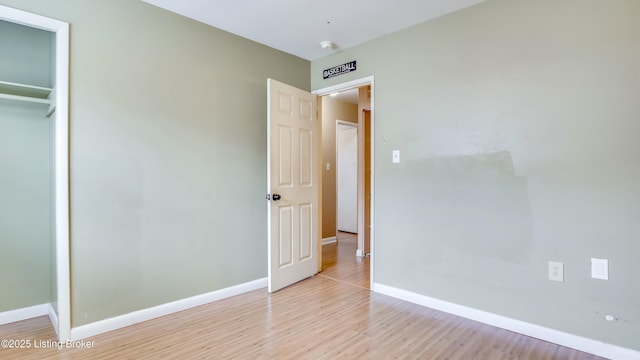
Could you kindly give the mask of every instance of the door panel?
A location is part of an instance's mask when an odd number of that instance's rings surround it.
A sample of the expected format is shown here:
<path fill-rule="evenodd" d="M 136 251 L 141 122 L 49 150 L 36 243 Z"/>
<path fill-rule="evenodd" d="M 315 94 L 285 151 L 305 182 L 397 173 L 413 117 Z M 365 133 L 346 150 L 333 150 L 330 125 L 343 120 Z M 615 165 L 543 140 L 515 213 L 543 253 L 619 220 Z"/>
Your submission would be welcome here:
<path fill-rule="evenodd" d="M 314 122 L 314 110 L 316 101 L 315 96 L 311 95 L 313 96 L 313 100 L 309 99 L 304 99 L 298 98 L 299 108 L 299 116 L 300 120 L 306 120 L 310 122 L 310 123 Z"/>
<path fill-rule="evenodd" d="M 317 119 L 316 107 L 317 101 L 316 96 L 269 78 L 268 83 L 268 192 L 272 194 L 268 209 L 268 263 L 268 282 L 269 292 L 273 292 L 317 273 L 319 232 L 318 223 L 320 124 Z M 275 193 L 281 196 L 276 201 Z"/>
<path fill-rule="evenodd" d="M 312 225 L 313 221 L 312 219 L 314 215 L 312 209 L 312 204 L 300 204 L 300 247 L 299 258 L 301 261 L 310 258 L 312 255 L 312 242 L 313 236 L 312 232 L 313 228 Z"/>
<path fill-rule="evenodd" d="M 278 208 L 279 215 L 278 234 L 278 266 L 283 267 L 292 264 L 293 234 L 293 210 L 291 206 L 283 206 Z"/>
<path fill-rule="evenodd" d="M 305 129 L 299 131 L 299 137 L 300 147 L 299 156 L 300 162 L 299 166 L 300 170 L 300 180 L 299 185 L 302 187 L 309 187 L 313 186 L 311 177 L 313 172 L 312 170 L 313 162 L 313 149 L 312 132 Z"/>
<path fill-rule="evenodd" d="M 278 152 L 279 156 L 278 160 L 279 168 L 279 179 L 278 184 L 282 187 L 293 187 L 293 163 L 292 159 L 293 153 L 293 147 L 292 149 L 293 139 L 292 128 L 289 126 L 283 126 L 281 125 L 277 128 L 279 129 L 278 140 Z"/>

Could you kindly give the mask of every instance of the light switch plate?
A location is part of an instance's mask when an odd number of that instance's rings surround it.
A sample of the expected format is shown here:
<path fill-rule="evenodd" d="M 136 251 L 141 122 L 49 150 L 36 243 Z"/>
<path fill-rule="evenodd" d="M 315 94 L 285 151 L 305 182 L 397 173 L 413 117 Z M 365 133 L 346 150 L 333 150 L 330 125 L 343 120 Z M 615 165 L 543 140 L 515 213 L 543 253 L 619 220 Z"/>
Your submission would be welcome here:
<path fill-rule="evenodd" d="M 392 153 L 392 163 L 400 163 L 400 150 L 393 150 Z"/>
<path fill-rule="evenodd" d="M 608 259 L 591 258 L 591 274 L 592 278 L 597 279 L 608 280 Z"/>

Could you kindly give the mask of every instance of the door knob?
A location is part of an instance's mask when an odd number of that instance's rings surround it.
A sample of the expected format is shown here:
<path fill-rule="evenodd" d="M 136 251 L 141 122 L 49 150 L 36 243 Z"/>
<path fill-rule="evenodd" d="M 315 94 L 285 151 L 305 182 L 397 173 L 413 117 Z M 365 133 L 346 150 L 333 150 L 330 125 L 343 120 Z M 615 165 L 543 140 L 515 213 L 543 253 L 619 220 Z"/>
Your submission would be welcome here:
<path fill-rule="evenodd" d="M 281 196 L 279 194 L 275 193 L 272 197 L 273 201 L 277 201 L 281 199 Z"/>

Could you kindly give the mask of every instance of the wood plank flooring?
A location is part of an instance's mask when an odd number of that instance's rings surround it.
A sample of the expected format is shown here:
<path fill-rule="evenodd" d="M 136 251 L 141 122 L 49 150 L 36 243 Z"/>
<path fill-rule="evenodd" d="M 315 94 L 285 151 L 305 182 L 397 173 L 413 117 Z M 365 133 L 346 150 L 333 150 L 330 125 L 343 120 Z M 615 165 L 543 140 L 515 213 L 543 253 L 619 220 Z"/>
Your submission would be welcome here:
<path fill-rule="evenodd" d="M 378 294 L 371 293 L 368 289 L 369 259 L 355 259 L 355 237 L 346 236 L 339 238 L 338 244 L 324 246 L 324 271 L 318 275 L 273 294 L 268 294 L 265 288 L 107 333 L 85 340 L 95 342 L 94 349 L 0 349 L 0 359 L 14 359 L 586 359 L 599 359 L 598 357 L 482 324 Z M 0 339 L 22 339 L 34 342 L 56 339 L 46 316 L 25 321 L 0 326 Z"/>
<path fill-rule="evenodd" d="M 337 242 L 323 245 L 322 263 L 323 261 L 322 272 L 318 275 L 344 282 L 367 289 L 371 288 L 369 279 L 370 271 L 370 259 L 367 257 L 356 257 L 357 243 L 357 234 L 342 232 L 338 232 L 337 237 Z"/>

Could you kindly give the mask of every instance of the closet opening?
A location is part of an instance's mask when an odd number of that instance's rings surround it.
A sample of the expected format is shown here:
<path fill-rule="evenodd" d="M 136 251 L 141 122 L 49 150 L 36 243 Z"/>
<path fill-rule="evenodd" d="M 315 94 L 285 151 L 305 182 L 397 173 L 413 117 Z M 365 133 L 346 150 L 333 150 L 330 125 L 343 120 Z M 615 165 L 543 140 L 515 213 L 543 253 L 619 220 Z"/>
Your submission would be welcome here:
<path fill-rule="evenodd" d="M 39 316 L 48 316 L 60 340 L 64 341 L 70 338 L 69 220 L 68 139 L 68 71 L 69 27 L 67 23 L 7 7 L 0 6 L 0 107 L 0 200 L 0 288 L 4 289 L 0 301 L 0 325 Z"/>

